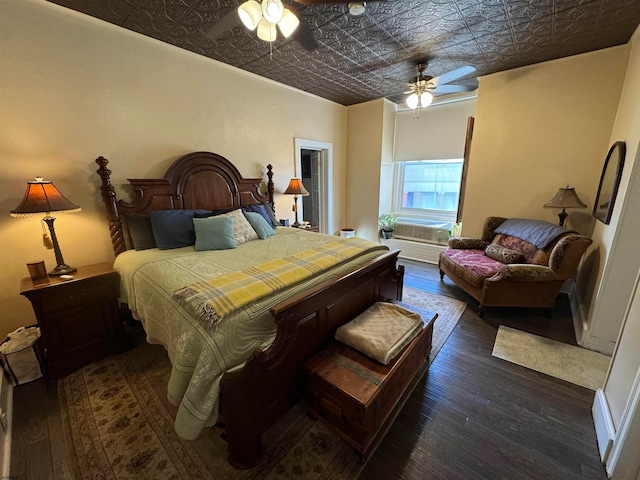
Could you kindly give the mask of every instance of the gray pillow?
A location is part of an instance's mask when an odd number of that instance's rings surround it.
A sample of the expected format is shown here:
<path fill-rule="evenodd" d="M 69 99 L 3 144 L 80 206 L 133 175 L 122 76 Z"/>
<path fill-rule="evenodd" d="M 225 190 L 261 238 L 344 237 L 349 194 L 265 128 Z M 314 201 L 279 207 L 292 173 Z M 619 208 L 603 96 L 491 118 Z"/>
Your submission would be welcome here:
<path fill-rule="evenodd" d="M 195 251 L 216 250 L 231 249 L 236 247 L 236 242 L 234 239 L 233 218 L 227 217 L 216 216 L 205 218 L 194 218 L 193 222 L 195 233 Z"/>
<path fill-rule="evenodd" d="M 496 244 L 491 244 L 486 247 L 484 251 L 485 255 L 495 260 L 505 264 L 525 263 L 525 259 L 523 255 L 518 252 L 504 247 Z"/>
<path fill-rule="evenodd" d="M 157 248 L 157 246 L 153 232 L 150 217 L 148 214 L 125 214 L 124 217 L 125 221 L 133 246 L 135 250 L 144 250 L 153 248 Z"/>

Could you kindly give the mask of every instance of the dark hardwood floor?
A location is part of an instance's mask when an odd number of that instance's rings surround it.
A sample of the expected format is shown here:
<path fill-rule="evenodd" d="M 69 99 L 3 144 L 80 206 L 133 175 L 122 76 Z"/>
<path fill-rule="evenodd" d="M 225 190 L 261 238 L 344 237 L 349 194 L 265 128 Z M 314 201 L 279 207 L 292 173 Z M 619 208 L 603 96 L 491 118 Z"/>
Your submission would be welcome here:
<path fill-rule="evenodd" d="M 568 343 L 575 343 L 568 299 L 561 295 L 550 319 L 545 317 L 540 309 L 488 309 L 483 320 L 477 316 L 477 303 L 446 278 L 441 283 L 436 266 L 407 261 L 402 261 L 406 268 L 404 285 L 464 300 L 468 306 L 460 321 L 422 380 L 418 384 L 387 434 L 361 473 L 359 479 L 546 479 L 607 479 L 599 459 L 591 413 L 594 392 L 493 357 L 491 353 L 499 325 L 503 324 Z M 60 415 L 55 385 L 39 380 L 14 389 L 13 436 L 10 477 L 21 480 L 67 479 L 67 467 L 51 460 L 62 456 L 57 452 L 62 446 Z"/>
<path fill-rule="evenodd" d="M 499 325 L 503 324 L 575 345 L 575 338 L 567 297 L 561 294 L 550 318 L 546 318 L 542 309 L 488 309 L 483 320 L 477 314 L 477 302 L 453 284 L 447 277 L 441 283 L 436 266 L 404 261 L 406 267 L 405 285 L 466 301 L 468 306 L 460 321 L 429 369 L 424 379 L 420 381 L 383 440 L 361 474 L 359 479 L 546 479 L 607 479 L 604 468 L 600 463 L 591 412 L 595 392 L 490 356 Z"/>

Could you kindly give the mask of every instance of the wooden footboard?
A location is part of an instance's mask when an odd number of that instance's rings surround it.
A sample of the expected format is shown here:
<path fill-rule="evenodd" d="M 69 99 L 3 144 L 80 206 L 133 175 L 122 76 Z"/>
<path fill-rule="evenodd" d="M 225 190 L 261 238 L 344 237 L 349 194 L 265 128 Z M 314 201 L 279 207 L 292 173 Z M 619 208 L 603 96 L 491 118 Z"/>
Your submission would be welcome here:
<path fill-rule="evenodd" d="M 224 375 L 221 384 L 221 412 L 229 444 L 229 462 L 237 468 L 249 468 L 255 465 L 262 455 L 262 434 L 303 397 L 303 363 L 325 345 L 332 340 L 336 329 L 362 312 L 377 301 L 388 299 L 401 300 L 404 270 L 402 266 L 397 266 L 398 250 L 380 256 L 347 275 L 321 284 L 302 294 L 285 301 L 271 309 L 278 328 L 274 344 L 264 351 L 257 350 L 242 370 Z"/>

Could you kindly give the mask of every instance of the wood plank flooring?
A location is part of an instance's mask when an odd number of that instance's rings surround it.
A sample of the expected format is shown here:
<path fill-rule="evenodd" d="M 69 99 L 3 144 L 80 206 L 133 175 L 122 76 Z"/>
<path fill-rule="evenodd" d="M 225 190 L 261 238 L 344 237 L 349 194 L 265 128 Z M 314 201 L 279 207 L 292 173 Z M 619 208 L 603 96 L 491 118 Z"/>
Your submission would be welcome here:
<path fill-rule="evenodd" d="M 598 456 L 595 433 L 590 413 L 594 392 L 493 357 L 491 353 L 499 324 L 504 324 L 561 341 L 575 344 L 568 300 L 561 295 L 550 319 L 545 317 L 540 309 L 488 309 L 483 320 L 477 316 L 477 303 L 446 278 L 441 283 L 436 266 L 406 261 L 405 285 L 443 295 L 458 298 L 469 304 L 456 328 L 430 367 L 425 378 L 420 381 L 386 436 L 361 473 L 359 479 L 546 479 L 586 479 L 603 480 L 607 478 Z M 40 480 L 69 478 L 67 467 L 54 459 L 61 458 L 62 438 L 56 385 L 40 380 L 15 388 L 11 469 L 11 478 Z"/>
<path fill-rule="evenodd" d="M 359 477 L 363 480 L 374 479 L 563 479 L 607 479 L 599 458 L 591 414 L 594 392 L 493 357 L 491 353 L 499 325 L 503 324 L 568 343 L 576 344 L 567 297 L 561 295 L 550 319 L 546 318 L 542 309 L 488 309 L 483 320 L 477 316 L 477 303 L 447 278 L 441 282 L 435 266 L 403 261 L 406 267 L 405 285 L 464 300 L 469 304 L 459 323 L 430 367 L 425 378 L 417 386 L 389 431 Z"/>

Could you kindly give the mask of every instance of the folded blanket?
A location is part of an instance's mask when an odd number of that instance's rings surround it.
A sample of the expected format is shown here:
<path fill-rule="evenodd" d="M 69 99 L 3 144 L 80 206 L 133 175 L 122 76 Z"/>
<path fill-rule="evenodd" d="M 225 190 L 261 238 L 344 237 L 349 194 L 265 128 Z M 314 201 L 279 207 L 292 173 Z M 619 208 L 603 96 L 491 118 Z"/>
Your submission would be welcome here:
<path fill-rule="evenodd" d="M 320 273 L 327 269 L 373 250 L 380 249 L 387 250 L 387 247 L 356 237 L 341 239 L 318 248 L 305 251 L 286 257 L 274 260 L 252 267 L 189 285 L 174 292 L 174 298 L 186 309 L 197 318 L 205 329 L 211 332 L 222 318 L 247 305 Z"/>
<path fill-rule="evenodd" d="M 507 235 L 519 238 L 528 242 L 540 249 L 543 249 L 559 236 L 574 231 L 551 223 L 539 220 L 513 218 L 505 221 L 494 230 L 495 233 Z"/>
<path fill-rule="evenodd" d="M 360 315 L 346 324 L 338 328 L 335 335 L 336 340 L 385 365 L 398 355 L 420 332 L 424 326 L 420 315 L 396 305 L 384 302 L 377 302 Z"/>

